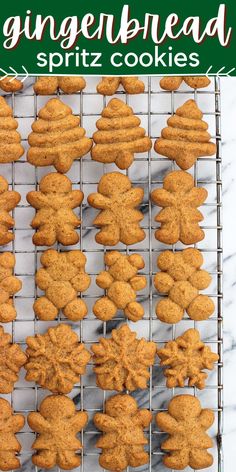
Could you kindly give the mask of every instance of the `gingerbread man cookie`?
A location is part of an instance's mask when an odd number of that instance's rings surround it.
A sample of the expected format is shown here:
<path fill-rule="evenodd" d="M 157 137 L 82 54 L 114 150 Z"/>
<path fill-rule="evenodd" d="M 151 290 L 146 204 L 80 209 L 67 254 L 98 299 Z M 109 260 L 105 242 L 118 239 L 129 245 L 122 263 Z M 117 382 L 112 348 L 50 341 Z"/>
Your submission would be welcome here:
<path fill-rule="evenodd" d="M 155 235 L 156 239 L 166 244 L 174 244 L 180 241 L 184 244 L 188 245 L 196 243 L 204 239 L 205 235 L 204 231 L 199 226 L 199 222 L 203 221 L 203 215 L 197 208 L 204 203 L 208 194 L 207 190 L 201 187 L 195 187 L 193 177 L 185 171 L 172 171 L 164 179 L 163 184 L 163 188 L 159 188 L 152 191 L 151 198 L 154 204 L 163 208 L 156 216 L 155 221 L 162 224 L 160 228 L 156 230 Z"/>
<path fill-rule="evenodd" d="M 73 401 L 68 397 L 61 395 L 52 395 L 45 398 L 40 405 L 39 412 L 33 412 L 28 415 L 28 423 L 31 429 L 39 434 L 31 447 L 37 451 L 32 457 L 33 464 L 41 468 L 49 469 L 56 465 L 64 470 L 70 470 L 80 466 L 80 456 L 75 452 L 82 448 L 82 444 L 77 435 L 87 423 L 88 417 L 86 412 L 76 411 Z"/>
<path fill-rule="evenodd" d="M 156 419 L 158 427 L 169 435 L 167 439 L 162 442 L 161 448 L 168 453 L 163 457 L 163 462 L 165 466 L 171 469 L 182 470 L 189 466 L 195 469 L 203 469 L 209 467 L 213 464 L 213 456 L 207 452 L 207 449 L 213 447 L 213 442 L 206 432 L 212 425 L 214 421 L 214 414 L 212 410 L 208 409 L 202 409 L 200 402 L 197 398 L 191 395 L 180 395 L 173 398 L 170 402 L 168 408 L 168 412 L 161 412 L 157 414 Z"/>
<path fill-rule="evenodd" d="M 140 228 L 139 224 L 143 218 L 143 214 L 135 208 L 143 201 L 144 192 L 142 188 L 133 188 L 130 179 L 125 175 L 118 172 L 112 172 L 102 176 L 98 186 L 98 193 L 93 193 L 88 196 L 88 202 L 92 207 L 102 210 L 94 220 L 94 224 L 102 229 L 97 233 L 95 238 L 97 243 L 110 246 L 116 245 L 119 241 L 127 245 L 131 245 L 141 241 L 146 237 L 144 230 Z"/>
<path fill-rule="evenodd" d="M 72 190 L 72 184 L 70 180 L 67 176 L 56 173 L 50 173 L 42 178 L 40 182 L 38 191 L 32 191 L 27 194 L 27 200 L 37 211 L 35 216 L 32 221 L 31 225 L 36 231 L 33 237 L 33 244 L 40 246 L 52 246 L 56 241 L 66 246 L 76 244 L 79 240 L 79 234 L 74 230 L 80 225 L 81 221 L 73 211 L 73 209 L 78 207 L 82 202 L 84 194 L 79 190 Z"/>
<path fill-rule="evenodd" d="M 151 412 L 146 409 L 139 409 L 136 401 L 131 395 L 119 395 L 119 394 L 107 399 L 105 407 L 105 413 L 96 413 L 94 417 L 95 426 L 103 432 L 103 434 L 96 443 L 96 447 L 101 448 L 102 452 L 99 458 L 99 463 L 101 467 L 111 471 L 122 471 L 129 466 L 134 467 L 138 467 L 145 464 L 149 461 L 149 455 L 144 449 L 144 445 L 148 445 L 148 441 L 144 434 L 143 429 L 149 426 L 152 418 Z"/>

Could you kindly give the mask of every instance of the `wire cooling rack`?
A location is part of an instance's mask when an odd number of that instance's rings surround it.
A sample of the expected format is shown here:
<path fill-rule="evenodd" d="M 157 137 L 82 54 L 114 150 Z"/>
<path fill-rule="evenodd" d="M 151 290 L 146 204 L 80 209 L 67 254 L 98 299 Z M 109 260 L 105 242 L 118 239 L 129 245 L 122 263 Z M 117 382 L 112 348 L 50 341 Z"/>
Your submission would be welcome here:
<path fill-rule="evenodd" d="M 143 242 L 127 248 L 120 244 L 117 248 L 122 252 L 142 254 L 146 264 L 143 272 L 147 278 L 147 287 L 138 298 L 145 307 L 144 319 L 136 323 L 129 322 L 130 327 L 142 336 L 154 341 L 161 347 L 166 342 L 194 326 L 200 331 L 202 339 L 219 355 L 219 362 L 208 378 L 206 389 L 200 392 L 196 388 L 166 389 L 162 371 L 157 360 L 152 370 L 149 389 L 133 393 L 140 407 L 152 409 L 153 421 L 148 431 L 150 462 L 136 471 L 167 471 L 162 462 L 161 443 L 165 435 L 157 429 L 154 418 L 157 412 L 166 409 L 173 394 L 190 393 L 199 397 L 203 407 L 213 408 L 215 415 L 215 422 L 210 432 L 216 443 L 213 450 L 214 464 L 208 471 L 223 472 L 222 443 L 223 401 L 222 396 L 223 385 L 222 372 L 222 267 L 221 160 L 221 137 L 220 80 L 216 77 L 209 88 L 194 92 L 186 87 L 174 92 L 165 92 L 159 89 L 159 77 L 145 77 L 145 92 L 137 96 L 129 96 L 120 90 L 116 95 L 131 105 L 154 142 L 170 115 L 189 98 L 195 98 L 204 113 L 204 117 L 210 126 L 210 132 L 217 145 L 216 157 L 200 158 L 189 172 L 193 174 L 196 184 L 207 188 L 209 195 L 207 201 L 201 209 L 205 218 L 203 224 L 206 236 L 197 246 L 203 253 L 205 261 L 204 267 L 212 274 L 212 286 L 206 291 L 215 301 L 215 313 L 208 321 L 194 322 L 186 317 L 175 326 L 163 324 L 155 316 L 155 305 L 160 296 L 153 287 L 153 278 L 157 270 L 156 259 L 159 252 L 169 248 L 154 239 L 155 226 L 154 217 L 159 210 L 152 206 L 149 196 L 152 189 L 162 185 L 164 175 L 170 170 L 177 168 L 173 162 L 156 154 L 153 149 L 148 153 L 137 155 L 133 164 L 127 172 L 134 186 L 142 186 L 145 190 L 145 197 L 141 209 L 144 214 L 143 227 L 147 236 Z M 94 162 L 88 155 L 80 161 L 74 163 L 68 175 L 72 180 L 74 188 L 79 188 L 86 194 L 80 211 L 82 221 L 79 244 L 70 248 L 80 248 L 87 256 L 87 271 L 92 277 L 91 286 L 83 296 L 88 306 L 88 316 L 80 322 L 72 323 L 61 316 L 54 322 L 43 322 L 35 319 L 32 307 L 34 300 L 41 294 L 35 285 L 34 275 L 40 265 L 39 258 L 45 248 L 33 247 L 30 223 L 35 212 L 27 203 L 25 196 L 28 191 L 37 189 L 41 177 L 55 169 L 49 167 L 36 169 L 26 162 L 25 156 L 17 163 L 1 166 L 1 174 L 6 177 L 11 187 L 21 193 L 22 200 L 14 212 L 15 222 L 15 241 L 0 250 L 11 250 L 16 256 L 15 274 L 23 281 L 23 289 L 14 297 L 18 315 L 15 321 L 4 326 L 5 330 L 12 333 L 13 341 L 25 346 L 25 336 L 45 332 L 47 328 L 64 320 L 71 325 L 88 348 L 102 336 L 109 336 L 112 329 L 127 321 L 120 312 L 111 322 L 103 323 L 93 317 L 92 308 L 95 300 L 104 293 L 95 284 L 96 274 L 104 268 L 104 253 L 107 248 L 97 245 L 94 238 L 96 230 L 91 223 L 96 212 L 86 204 L 86 196 L 95 190 L 102 174 L 117 169 L 114 165 L 104 165 Z M 91 364 L 86 373 L 70 394 L 78 408 L 87 410 L 89 417 L 89 422 L 82 434 L 81 472 L 99 472 L 98 457 L 99 451 L 94 447 L 99 433 L 94 426 L 92 420 L 95 411 L 103 411 L 106 398 L 112 394 L 97 388 Z M 94 132 L 96 120 L 111 97 L 102 97 L 96 93 L 97 78 L 88 78 L 85 91 L 70 96 L 61 94 L 61 99 L 72 107 L 74 113 L 79 115 L 89 137 Z M 22 93 L 5 96 L 18 120 L 24 147 L 28 148 L 27 139 L 32 123 L 36 118 L 39 110 L 50 97 L 38 97 L 34 94 L 32 86 L 35 79 L 31 77 Z M 10 401 L 15 411 L 25 415 L 37 409 L 42 399 L 51 393 L 23 380 L 25 373 L 22 368 L 21 377 L 11 395 L 1 395 Z M 31 462 L 31 445 L 35 436 L 26 423 L 24 430 L 17 435 L 22 446 L 20 471 L 37 471 Z M 172 247 L 176 251 L 184 247 L 180 243 Z M 57 245 L 57 249 L 63 251 L 68 249 Z"/>

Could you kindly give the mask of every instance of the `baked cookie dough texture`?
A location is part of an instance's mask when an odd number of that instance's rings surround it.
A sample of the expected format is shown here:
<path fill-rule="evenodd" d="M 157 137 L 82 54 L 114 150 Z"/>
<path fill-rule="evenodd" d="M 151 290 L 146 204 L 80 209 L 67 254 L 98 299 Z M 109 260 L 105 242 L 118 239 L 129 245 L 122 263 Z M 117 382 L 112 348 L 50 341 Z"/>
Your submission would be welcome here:
<path fill-rule="evenodd" d="M 110 163 L 115 163 L 119 169 L 126 169 L 130 167 L 133 162 L 135 153 L 143 153 L 148 151 L 151 149 L 152 145 L 151 139 L 146 135 L 146 130 L 140 126 L 141 121 L 138 117 L 134 115 L 132 108 L 124 103 L 123 101 L 116 98 L 113 98 L 103 110 L 101 116 L 96 124 L 98 130 L 93 134 L 93 138 L 95 145 L 92 149 L 91 154 L 93 160 L 107 164 Z"/>
<path fill-rule="evenodd" d="M 86 412 L 76 411 L 74 403 L 71 399 L 63 395 L 50 395 L 43 400 L 39 408 L 39 412 L 33 412 L 28 415 L 28 423 L 31 429 L 38 434 L 31 447 L 37 451 L 32 457 L 33 464 L 41 468 L 49 469 L 55 466 L 65 470 L 70 470 L 80 466 L 81 461 L 80 457 L 76 452 L 82 449 L 82 445 L 77 435 L 86 425 L 88 420 L 88 416 Z"/>
<path fill-rule="evenodd" d="M 97 92 L 103 95 L 110 95 L 108 96 L 114 95 L 117 91 L 120 85 L 122 86 L 126 93 L 131 94 L 139 94 L 144 92 L 145 86 L 143 82 L 137 77 L 102 77 L 102 78 L 98 85 L 97 86 Z"/>
<path fill-rule="evenodd" d="M 65 317 L 73 321 L 77 321 L 83 319 L 87 313 L 87 308 L 86 303 L 82 299 L 78 297 L 78 293 L 84 292 L 90 285 L 90 276 L 85 272 L 86 256 L 79 250 L 64 252 L 58 252 L 53 249 L 49 249 L 41 255 L 41 261 L 42 267 L 37 271 L 35 279 L 37 285 L 41 290 L 45 291 L 45 295 L 36 300 L 33 307 L 36 315 L 41 320 L 54 320 L 61 309 Z"/>
<path fill-rule="evenodd" d="M 162 208 L 155 218 L 155 221 L 161 224 L 160 228 L 156 230 L 155 235 L 156 239 L 166 244 L 172 245 L 180 241 L 187 246 L 198 242 L 204 239 L 205 235 L 204 231 L 200 228 L 199 223 L 204 219 L 202 214 L 198 209 L 205 201 L 208 195 L 207 190 L 201 187 L 195 187 L 193 177 L 185 171 L 173 171 L 166 175 L 163 182 L 163 188 L 159 188 L 152 191 L 151 198 L 154 204 Z"/>
<path fill-rule="evenodd" d="M 208 376 L 205 370 L 213 370 L 214 364 L 219 358 L 218 354 L 212 352 L 209 346 L 206 345 L 201 339 L 198 330 L 191 328 L 175 339 L 167 342 L 163 348 L 157 350 L 157 354 L 161 361 L 160 364 L 164 369 L 164 374 L 166 378 L 166 385 L 168 388 L 181 387 L 185 387 L 185 380 L 188 379 L 188 386 L 192 387 L 195 386 L 199 389 L 205 389 L 205 382 Z"/>
<path fill-rule="evenodd" d="M 93 344 L 91 348 L 94 354 L 93 361 L 95 365 L 94 370 L 96 377 L 98 386 L 105 390 L 112 390 L 121 391 L 125 390 L 133 391 L 137 389 L 143 389 L 147 388 L 147 383 L 150 377 L 149 369 L 154 363 L 156 351 L 156 343 L 147 341 L 143 338 L 139 339 L 136 333 L 131 331 L 128 325 L 122 325 L 119 329 L 112 329 L 111 338 L 100 338 L 99 344 Z"/>
<path fill-rule="evenodd" d="M 179 76 L 177 77 L 165 76 L 167 77 L 163 77 L 160 81 L 160 87 L 165 90 L 170 91 L 174 91 L 178 89 L 182 83 L 183 82 L 184 82 L 190 87 L 194 89 L 203 88 L 208 87 L 211 83 L 210 79 L 206 76 L 193 76 L 183 77 Z"/>
<path fill-rule="evenodd" d="M 80 125 L 80 118 L 72 114 L 72 109 L 58 98 L 51 98 L 39 112 L 39 118 L 32 125 L 32 133 L 28 136 L 29 148 L 27 158 L 28 162 L 35 166 L 46 166 L 53 165 L 59 173 L 67 173 L 71 167 L 74 160 L 82 157 L 89 151 L 92 146 L 92 140 L 85 136 L 85 130 Z"/>
<path fill-rule="evenodd" d="M 38 334 L 26 338 L 27 347 L 26 352 L 28 358 L 25 367 L 27 372 L 26 376 L 26 380 L 31 382 L 34 381 L 42 387 L 48 389 L 53 393 L 66 394 L 72 391 L 75 384 L 79 383 L 81 374 L 85 374 L 86 366 L 91 357 L 89 353 L 79 341 L 77 334 L 73 331 L 69 325 L 61 324 L 57 326 L 49 328 L 45 334 Z"/>
<path fill-rule="evenodd" d="M 98 185 L 98 192 L 88 195 L 88 203 L 93 207 L 101 211 L 92 223 L 102 229 L 95 235 L 96 243 L 111 246 L 117 245 L 119 241 L 126 245 L 131 245 L 142 241 L 145 237 L 145 231 L 140 227 L 140 223 L 143 219 L 143 214 L 135 208 L 142 203 L 144 193 L 143 188 L 133 187 L 129 178 L 125 175 L 118 172 L 112 172 L 102 176 Z"/>
<path fill-rule="evenodd" d="M 192 248 L 188 248 L 174 253 L 170 251 L 165 251 L 160 254 L 157 260 L 157 264 L 160 271 L 154 276 L 154 285 L 159 293 L 167 296 L 158 301 L 156 307 L 156 315 L 162 321 L 169 323 L 176 323 L 182 319 L 184 314 L 185 310 L 191 319 L 197 321 L 208 319 L 214 312 L 215 307 L 213 301 L 206 295 L 199 294 L 199 290 L 204 290 L 209 287 L 212 279 L 209 273 L 201 268 L 204 261 L 201 253 L 198 249 Z"/>
<path fill-rule="evenodd" d="M 137 321 L 144 316 L 144 310 L 141 304 L 136 301 L 136 292 L 142 290 L 146 287 L 146 277 L 142 275 L 138 275 L 138 270 L 143 269 L 145 264 L 143 258 L 138 254 L 131 254 L 129 257 L 116 251 L 110 251 L 105 254 L 104 259 L 105 265 L 109 267 L 107 271 L 103 271 L 96 277 L 96 282 L 99 287 L 106 290 L 106 296 L 102 297 L 96 301 L 93 307 L 93 311 L 96 317 L 104 321 L 107 321 L 113 318 L 116 314 L 118 309 L 123 310 L 126 317 L 133 321 Z"/>
<path fill-rule="evenodd" d="M 99 457 L 99 463 L 101 467 L 113 471 L 124 471 L 128 466 L 135 467 L 139 467 L 149 462 L 149 454 L 144 450 L 144 446 L 148 444 L 148 441 L 144 434 L 143 430 L 148 427 L 152 419 L 152 415 L 150 411 L 146 409 L 139 409 L 136 400 L 129 395 L 122 395 L 118 394 L 108 399 L 105 406 L 105 413 L 96 413 L 94 417 L 94 422 L 96 427 L 104 433 L 96 442 L 96 447 L 101 448 L 102 452 Z"/>
<path fill-rule="evenodd" d="M 157 139 L 154 145 L 154 148 L 156 152 L 176 162 L 179 167 L 184 170 L 187 170 L 193 166 L 198 157 L 211 156 L 216 153 L 216 144 L 210 141 L 211 137 L 207 130 L 208 130 L 208 124 L 202 120 L 203 115 L 201 111 L 194 100 L 188 100 L 185 104 L 176 110 L 175 114 L 170 117 L 167 122 L 168 127 L 162 129 L 161 138 Z"/>
<path fill-rule="evenodd" d="M 50 95 L 55 93 L 59 90 L 67 94 L 72 94 L 80 91 L 84 89 L 86 85 L 86 81 L 83 77 L 67 76 L 69 77 L 64 76 L 54 77 L 39 77 L 36 81 L 33 88 L 36 94 L 41 95 Z"/>
<path fill-rule="evenodd" d="M 163 460 L 164 465 L 171 469 L 182 470 L 189 466 L 193 469 L 203 469 L 209 467 L 213 464 L 213 456 L 206 450 L 213 447 L 213 440 L 208 436 L 207 431 L 212 425 L 214 421 L 214 414 L 212 410 L 208 409 L 202 409 L 200 402 L 197 398 L 191 395 L 178 395 L 171 400 L 168 407 L 168 412 L 159 412 L 156 417 L 157 424 L 161 431 L 168 433 L 167 439 L 162 442 L 161 447 L 166 454 Z"/>
<path fill-rule="evenodd" d="M 81 221 L 79 217 L 72 211 L 81 205 L 84 195 L 79 189 L 72 190 L 72 184 L 70 180 L 67 176 L 56 173 L 49 173 L 41 179 L 39 186 L 39 190 L 27 193 L 27 201 L 37 210 L 36 214 L 31 223 L 32 228 L 36 229 L 33 239 L 33 243 L 38 246 L 51 246 L 57 242 L 67 246 L 76 244 L 79 240 L 79 234 L 75 229 L 80 225 Z"/>
<path fill-rule="evenodd" d="M 11 108 L 7 103 L 4 98 L 0 96 L 0 163 L 8 163 L 13 162 L 19 160 L 24 153 L 24 149 L 21 143 L 21 135 L 17 130 L 18 126 L 18 122 L 13 116 L 13 112 Z"/>

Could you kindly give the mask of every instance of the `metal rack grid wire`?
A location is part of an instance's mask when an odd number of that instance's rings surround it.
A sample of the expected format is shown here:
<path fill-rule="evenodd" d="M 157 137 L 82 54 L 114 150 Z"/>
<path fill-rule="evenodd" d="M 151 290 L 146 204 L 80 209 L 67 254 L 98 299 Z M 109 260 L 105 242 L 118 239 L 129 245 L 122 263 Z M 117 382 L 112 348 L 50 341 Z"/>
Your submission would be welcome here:
<path fill-rule="evenodd" d="M 217 347 L 219 358 L 215 385 L 207 385 L 205 392 L 211 396 L 216 393 L 216 403 L 211 405 L 215 412 L 217 427 L 215 432 L 217 456 L 211 471 L 223 472 L 222 438 L 223 430 L 223 356 L 222 299 L 222 224 L 221 193 L 222 189 L 221 172 L 221 135 L 220 78 L 214 78 L 214 91 L 203 90 L 194 92 L 194 97 L 197 102 L 200 96 L 214 96 L 214 111 L 204 111 L 206 116 L 213 116 L 215 131 L 214 139 L 217 145 L 216 158 L 199 158 L 193 169 L 194 182 L 199 185 L 214 185 L 216 201 L 204 203 L 208 210 L 216 212 L 216 223 L 209 225 L 206 220 L 203 228 L 214 232 L 216 239 L 215 245 L 198 247 L 204 254 L 212 254 L 216 259 L 216 268 L 210 272 L 216 277 L 215 290 L 210 294 L 216 301 L 216 313 L 207 321 L 215 326 L 217 335 L 215 339 L 208 337 L 206 328 L 206 342 Z M 169 331 L 161 333 L 161 328 L 155 329 L 156 317 L 153 313 L 158 295 L 153 289 L 154 263 L 157 253 L 164 249 L 152 238 L 155 228 L 154 219 L 157 209 L 152 207 L 151 200 L 147 199 L 141 207 L 147 218 L 147 223 L 142 225 L 146 232 L 145 245 L 128 248 L 122 247 L 118 249 L 126 253 L 137 252 L 147 256 L 149 270 L 144 271 L 149 282 L 149 292 L 137 298 L 146 304 L 144 320 L 146 328 L 146 336 L 160 344 L 176 337 L 176 326 L 172 325 Z M 193 94 L 191 90 L 168 92 L 156 90 L 157 77 L 148 77 L 146 90 L 143 95 L 147 98 L 147 110 L 138 112 L 134 111 L 136 115 L 147 118 L 147 133 L 154 141 L 157 136 L 152 131 L 153 117 L 159 118 L 173 114 L 176 108 L 176 97 L 183 92 L 191 98 Z M 42 389 L 38 386 L 19 383 L 10 398 L 14 411 L 26 414 L 30 411 L 37 409 L 41 400 Z M 167 159 L 159 156 L 152 150 L 145 155 L 134 159 L 142 166 L 147 162 L 147 173 L 145 178 L 131 175 L 131 168 L 127 172 L 134 185 L 141 185 L 145 187 L 149 196 L 153 187 L 162 184 L 163 178 L 162 172 L 153 172 L 153 164 L 167 163 Z M 25 92 L 7 97 L 13 109 L 13 114 L 19 121 L 25 118 L 35 120 L 38 115 L 38 97 L 28 87 Z M 97 397 L 99 389 L 82 377 L 80 386 L 76 386 L 71 395 L 81 409 L 85 409 L 92 415 L 97 411 L 104 409 L 107 392 L 101 392 L 99 405 L 90 406 L 87 401 Z M 157 361 L 151 372 L 149 390 L 143 395 L 139 393 L 135 394 L 140 405 L 150 408 L 153 413 L 167 408 L 168 400 L 158 400 L 167 390 L 163 384 L 156 383 L 155 369 L 159 367 Z M 16 220 L 15 239 L 10 248 L 16 257 L 31 255 L 34 267 L 32 271 L 16 268 L 16 276 L 34 279 L 34 275 L 38 267 L 38 258 L 43 248 L 21 248 L 16 244 L 20 233 L 27 230 L 29 226 L 19 225 L 14 211 Z M 94 427 L 82 431 L 81 437 L 84 448 L 81 453 L 81 472 L 89 472 L 92 466 L 94 470 L 102 470 L 97 466 L 99 453 L 90 442 L 91 437 L 98 437 Z M 148 465 L 140 470 L 161 471 L 167 470 L 161 464 L 162 454 L 158 437 L 162 439 L 162 434 L 152 422 L 148 432 L 150 460 Z M 78 331 L 81 341 L 89 345 L 94 342 L 102 335 L 108 335 L 113 327 L 125 320 L 119 313 L 112 322 L 104 323 L 100 322 L 100 326 L 97 330 L 98 337 L 94 339 L 85 333 L 85 324 L 93 325 L 95 321 L 93 315 L 72 326 Z M 80 210 L 81 221 L 79 248 L 92 257 L 103 255 L 107 248 L 93 247 L 94 235 L 92 237 L 89 248 L 84 246 L 85 237 L 94 229 L 91 224 L 83 223 L 84 215 L 90 211 L 84 200 Z M 18 326 L 24 327 L 33 324 L 33 332 L 45 331 L 48 326 L 33 318 L 27 318 L 19 317 L 11 324 L 12 338 L 20 344 L 24 345 L 24 336 L 18 339 Z M 13 188 L 24 186 L 33 186 L 37 190 L 40 178 L 38 168 L 34 173 L 34 180 L 16 182 L 18 166 L 27 165 L 24 158 L 17 163 L 11 163 L 11 178 L 8 171 L 7 177 Z M 85 91 L 74 95 L 79 104 L 81 124 L 88 117 L 94 121 L 101 111 L 84 112 L 84 104 L 86 97 L 96 95 L 95 91 Z M 79 178 L 74 171 L 72 181 L 75 186 L 79 180 L 79 188 L 83 191 L 86 186 L 98 184 L 84 177 L 84 166 L 91 161 L 89 156 L 79 161 Z M 214 162 L 215 170 L 215 178 L 199 178 L 199 162 Z M 34 114 L 24 113 L 23 108 L 16 112 L 16 101 L 22 97 L 28 97 L 34 103 Z M 168 111 L 152 111 L 152 105 L 154 101 L 158 104 L 159 95 L 171 96 L 171 104 Z M 27 445 L 21 452 L 22 471 L 38 470 L 31 464 L 30 457 L 32 452 Z M 26 395 L 31 392 L 34 401 L 29 405 L 19 407 L 16 400 L 22 392 Z M 34 284 L 34 293 L 29 295 L 21 294 L 15 296 L 15 302 L 20 301 L 24 304 L 27 299 L 33 302 L 38 296 L 38 289 Z M 84 295 L 85 299 L 94 301 L 99 295 L 93 292 Z M 131 98 L 122 91 L 117 95 L 129 104 Z M 26 430 L 18 434 L 20 441 L 24 443 L 24 436 L 33 434 Z M 103 169 L 103 173 L 111 171 L 111 166 L 99 164 Z M 187 388 L 188 392 L 198 396 L 200 392 L 193 388 Z M 18 206 L 23 211 L 29 207 L 25 202 Z M 172 396 L 181 389 L 167 389 Z M 66 320 L 60 314 L 55 323 Z M 89 270 L 90 276 L 95 277 L 98 272 Z M 103 107 L 108 103 L 108 97 L 103 98 Z M 185 316 L 184 322 L 190 325 L 190 320 Z M 140 321 L 135 326 L 131 324 L 134 329 L 139 329 Z M 67 250 L 57 244 L 57 250 Z M 172 247 L 173 251 L 179 250 L 178 245 Z M 170 169 L 177 168 L 172 162 Z M 65 98 L 59 91 L 58 96 Z M 43 392 L 44 397 L 50 392 Z M 26 136 L 22 141 L 26 143 Z"/>

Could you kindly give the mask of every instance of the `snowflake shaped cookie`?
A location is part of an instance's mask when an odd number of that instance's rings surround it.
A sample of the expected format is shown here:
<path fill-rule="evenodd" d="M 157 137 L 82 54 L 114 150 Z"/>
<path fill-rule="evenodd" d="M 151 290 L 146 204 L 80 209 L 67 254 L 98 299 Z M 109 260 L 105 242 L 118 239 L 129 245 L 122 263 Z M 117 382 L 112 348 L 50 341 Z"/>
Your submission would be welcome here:
<path fill-rule="evenodd" d="M 49 328 L 47 332 L 43 335 L 37 334 L 33 337 L 27 337 L 26 342 L 28 346 L 26 352 L 28 356 L 28 361 L 25 366 L 27 372 L 26 376 L 26 380 L 30 381 L 34 381 L 43 387 L 55 393 L 69 393 L 72 389 L 74 385 L 80 381 L 80 375 L 85 372 L 86 366 L 90 359 L 90 354 L 85 348 L 83 344 L 79 343 L 78 336 L 68 325 L 61 324 L 53 328 Z"/>
<path fill-rule="evenodd" d="M 143 389 L 147 388 L 147 382 L 150 376 L 148 369 L 154 362 L 156 350 L 156 346 L 154 342 L 147 342 L 144 338 L 138 339 L 136 333 L 131 331 L 127 325 L 123 325 L 121 328 L 112 330 L 112 337 L 109 339 L 101 338 L 98 344 L 92 345 L 92 350 L 94 354 L 94 361 L 95 365 L 94 372 L 96 373 L 97 385 L 104 390 L 114 390 L 121 391 L 125 389 L 133 391 L 139 388 Z"/>
<path fill-rule="evenodd" d="M 205 381 L 208 376 L 204 369 L 213 370 L 214 364 L 219 358 L 218 354 L 212 352 L 210 348 L 201 341 L 199 332 L 194 328 L 188 330 L 176 339 L 177 340 L 167 342 L 163 348 L 156 351 L 161 361 L 161 366 L 166 367 L 164 374 L 167 378 L 166 384 L 168 388 L 178 387 L 184 387 L 186 378 L 188 380 L 188 386 L 195 386 L 200 389 L 205 388 Z"/>
<path fill-rule="evenodd" d="M 21 368 L 25 363 L 27 359 L 26 355 L 23 352 L 18 344 L 11 344 L 11 335 L 4 332 L 3 326 L 0 326 L 0 394 L 6 394 L 12 392 L 14 385 L 14 383 L 18 381 L 18 375 Z"/>

